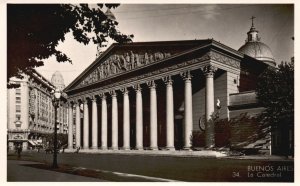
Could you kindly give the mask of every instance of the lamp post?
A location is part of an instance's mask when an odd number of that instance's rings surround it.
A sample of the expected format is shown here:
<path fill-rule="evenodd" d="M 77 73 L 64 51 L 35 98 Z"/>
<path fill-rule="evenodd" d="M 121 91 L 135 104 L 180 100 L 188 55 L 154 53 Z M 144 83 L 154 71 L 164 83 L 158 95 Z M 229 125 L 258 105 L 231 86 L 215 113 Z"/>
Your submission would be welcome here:
<path fill-rule="evenodd" d="M 59 106 L 60 102 L 61 92 L 59 89 L 55 89 L 57 90 L 51 92 L 52 94 L 52 100 L 54 108 L 55 121 L 54 128 L 54 138 L 53 140 L 54 144 L 53 161 L 52 168 L 58 168 L 57 159 L 57 123 L 58 125 L 57 120 L 57 110 Z"/>

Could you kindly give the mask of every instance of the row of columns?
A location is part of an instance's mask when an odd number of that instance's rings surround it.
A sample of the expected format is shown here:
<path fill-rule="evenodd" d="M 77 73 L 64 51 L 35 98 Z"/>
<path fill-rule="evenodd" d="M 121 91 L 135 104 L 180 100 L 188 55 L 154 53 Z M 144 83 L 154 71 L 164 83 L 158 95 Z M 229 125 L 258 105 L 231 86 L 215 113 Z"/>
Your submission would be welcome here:
<path fill-rule="evenodd" d="M 185 133 L 184 144 L 184 149 L 190 149 L 191 145 L 190 138 L 192 134 L 193 117 L 192 102 L 192 87 L 190 70 L 181 74 L 185 82 L 184 89 L 185 94 L 184 99 L 184 129 Z M 162 78 L 166 85 L 166 148 L 169 150 L 174 150 L 174 111 L 173 84 L 171 76 Z M 150 89 L 150 147 L 153 151 L 158 149 L 157 130 L 157 97 L 155 80 L 146 82 Z M 136 150 L 143 150 L 143 116 L 142 93 L 141 86 L 138 84 L 133 86 L 136 92 Z M 121 89 L 123 96 L 123 149 L 126 150 L 130 149 L 130 112 L 129 97 L 127 88 Z M 205 68 L 201 69 L 206 73 L 206 119 L 208 120 L 210 115 L 214 110 L 214 102 L 213 75 L 214 71 L 210 68 Z M 115 90 L 109 92 L 112 99 L 112 119 L 111 123 L 112 127 L 112 145 L 111 149 L 116 150 L 118 149 L 118 109 L 117 96 Z M 102 107 L 101 108 L 101 149 L 107 149 L 107 105 L 105 93 L 100 93 Z M 96 99 L 92 98 L 92 149 L 98 149 L 98 123 Z M 83 99 L 83 149 L 89 149 L 89 132 L 88 128 L 89 124 L 87 99 Z M 75 108 L 76 112 L 76 145 L 77 147 L 81 146 L 80 141 L 80 111 L 79 104 L 76 104 Z M 69 119 L 69 148 L 73 148 L 72 139 L 73 135 L 72 132 L 73 120 Z M 70 118 L 74 118 L 71 105 L 69 111 Z"/>

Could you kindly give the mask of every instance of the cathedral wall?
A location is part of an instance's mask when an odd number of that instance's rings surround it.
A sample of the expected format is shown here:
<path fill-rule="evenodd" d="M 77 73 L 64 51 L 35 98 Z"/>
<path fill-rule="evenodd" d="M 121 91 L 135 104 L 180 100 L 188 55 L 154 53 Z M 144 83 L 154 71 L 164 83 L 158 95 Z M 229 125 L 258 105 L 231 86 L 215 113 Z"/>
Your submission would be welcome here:
<path fill-rule="evenodd" d="M 199 125 L 200 119 L 202 122 L 204 118 L 205 120 L 205 82 L 204 82 L 204 86 L 202 87 L 193 94 L 192 99 L 193 100 L 192 104 L 193 108 L 192 107 L 193 113 L 193 130 L 199 131 L 200 129 Z M 195 83 L 194 83 L 192 88 L 195 89 L 200 86 Z M 205 81 L 204 78 L 202 81 Z"/>
<path fill-rule="evenodd" d="M 220 118 L 228 118 L 229 116 L 228 106 L 229 100 L 229 94 L 238 92 L 238 82 L 237 75 L 234 74 L 229 72 L 222 72 L 222 73 L 215 76 L 214 83 L 214 104 L 216 107 L 217 99 L 219 99 L 221 104 L 220 114 Z M 199 125 L 199 121 L 201 118 L 204 122 L 205 116 L 205 82 L 203 87 L 196 82 L 193 82 L 193 91 L 195 90 L 197 91 L 193 93 L 193 130 L 200 130 Z M 217 111 L 217 109 L 215 106 L 215 111 Z M 182 105 L 184 106 L 184 102 Z M 206 80 L 201 80 L 204 81 Z"/>

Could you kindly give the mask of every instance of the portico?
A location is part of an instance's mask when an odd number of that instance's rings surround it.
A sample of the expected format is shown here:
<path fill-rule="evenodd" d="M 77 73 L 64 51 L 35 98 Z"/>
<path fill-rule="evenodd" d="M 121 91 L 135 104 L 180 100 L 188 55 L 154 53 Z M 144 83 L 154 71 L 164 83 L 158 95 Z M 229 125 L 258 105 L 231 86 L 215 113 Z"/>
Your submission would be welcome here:
<path fill-rule="evenodd" d="M 75 125 L 71 124 L 69 130 L 69 140 L 73 137 L 71 127 L 76 127 L 76 146 L 85 149 L 96 149 L 100 151 L 110 149 L 115 151 L 122 150 L 167 150 L 171 151 L 183 149 L 190 150 L 192 146 L 191 140 L 194 131 L 199 131 L 199 121 L 204 119 L 208 121 L 215 110 L 216 98 L 222 101 L 226 106 L 229 98 L 229 93 L 237 93 L 240 69 L 240 65 L 243 55 L 236 51 L 224 45 L 213 40 L 198 40 L 193 41 L 180 41 L 162 42 L 132 43 L 120 45 L 114 44 L 65 89 L 69 97 L 69 118 L 73 118 L 73 109 L 75 109 Z M 214 138 L 214 126 L 205 126 L 205 147 L 210 148 L 214 147 L 214 141 L 209 139 Z M 220 117 L 229 118 L 228 109 L 225 107 L 220 110 Z M 73 148 L 69 142 L 69 149 Z"/>

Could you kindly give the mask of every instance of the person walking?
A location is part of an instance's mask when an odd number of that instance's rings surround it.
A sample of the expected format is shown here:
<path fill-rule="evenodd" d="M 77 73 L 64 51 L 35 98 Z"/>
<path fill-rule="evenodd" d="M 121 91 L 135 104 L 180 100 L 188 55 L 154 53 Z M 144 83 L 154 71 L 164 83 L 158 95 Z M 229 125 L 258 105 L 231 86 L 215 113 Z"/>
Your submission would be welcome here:
<path fill-rule="evenodd" d="M 20 143 L 17 147 L 18 160 L 19 159 L 21 158 L 22 147 Z"/>

